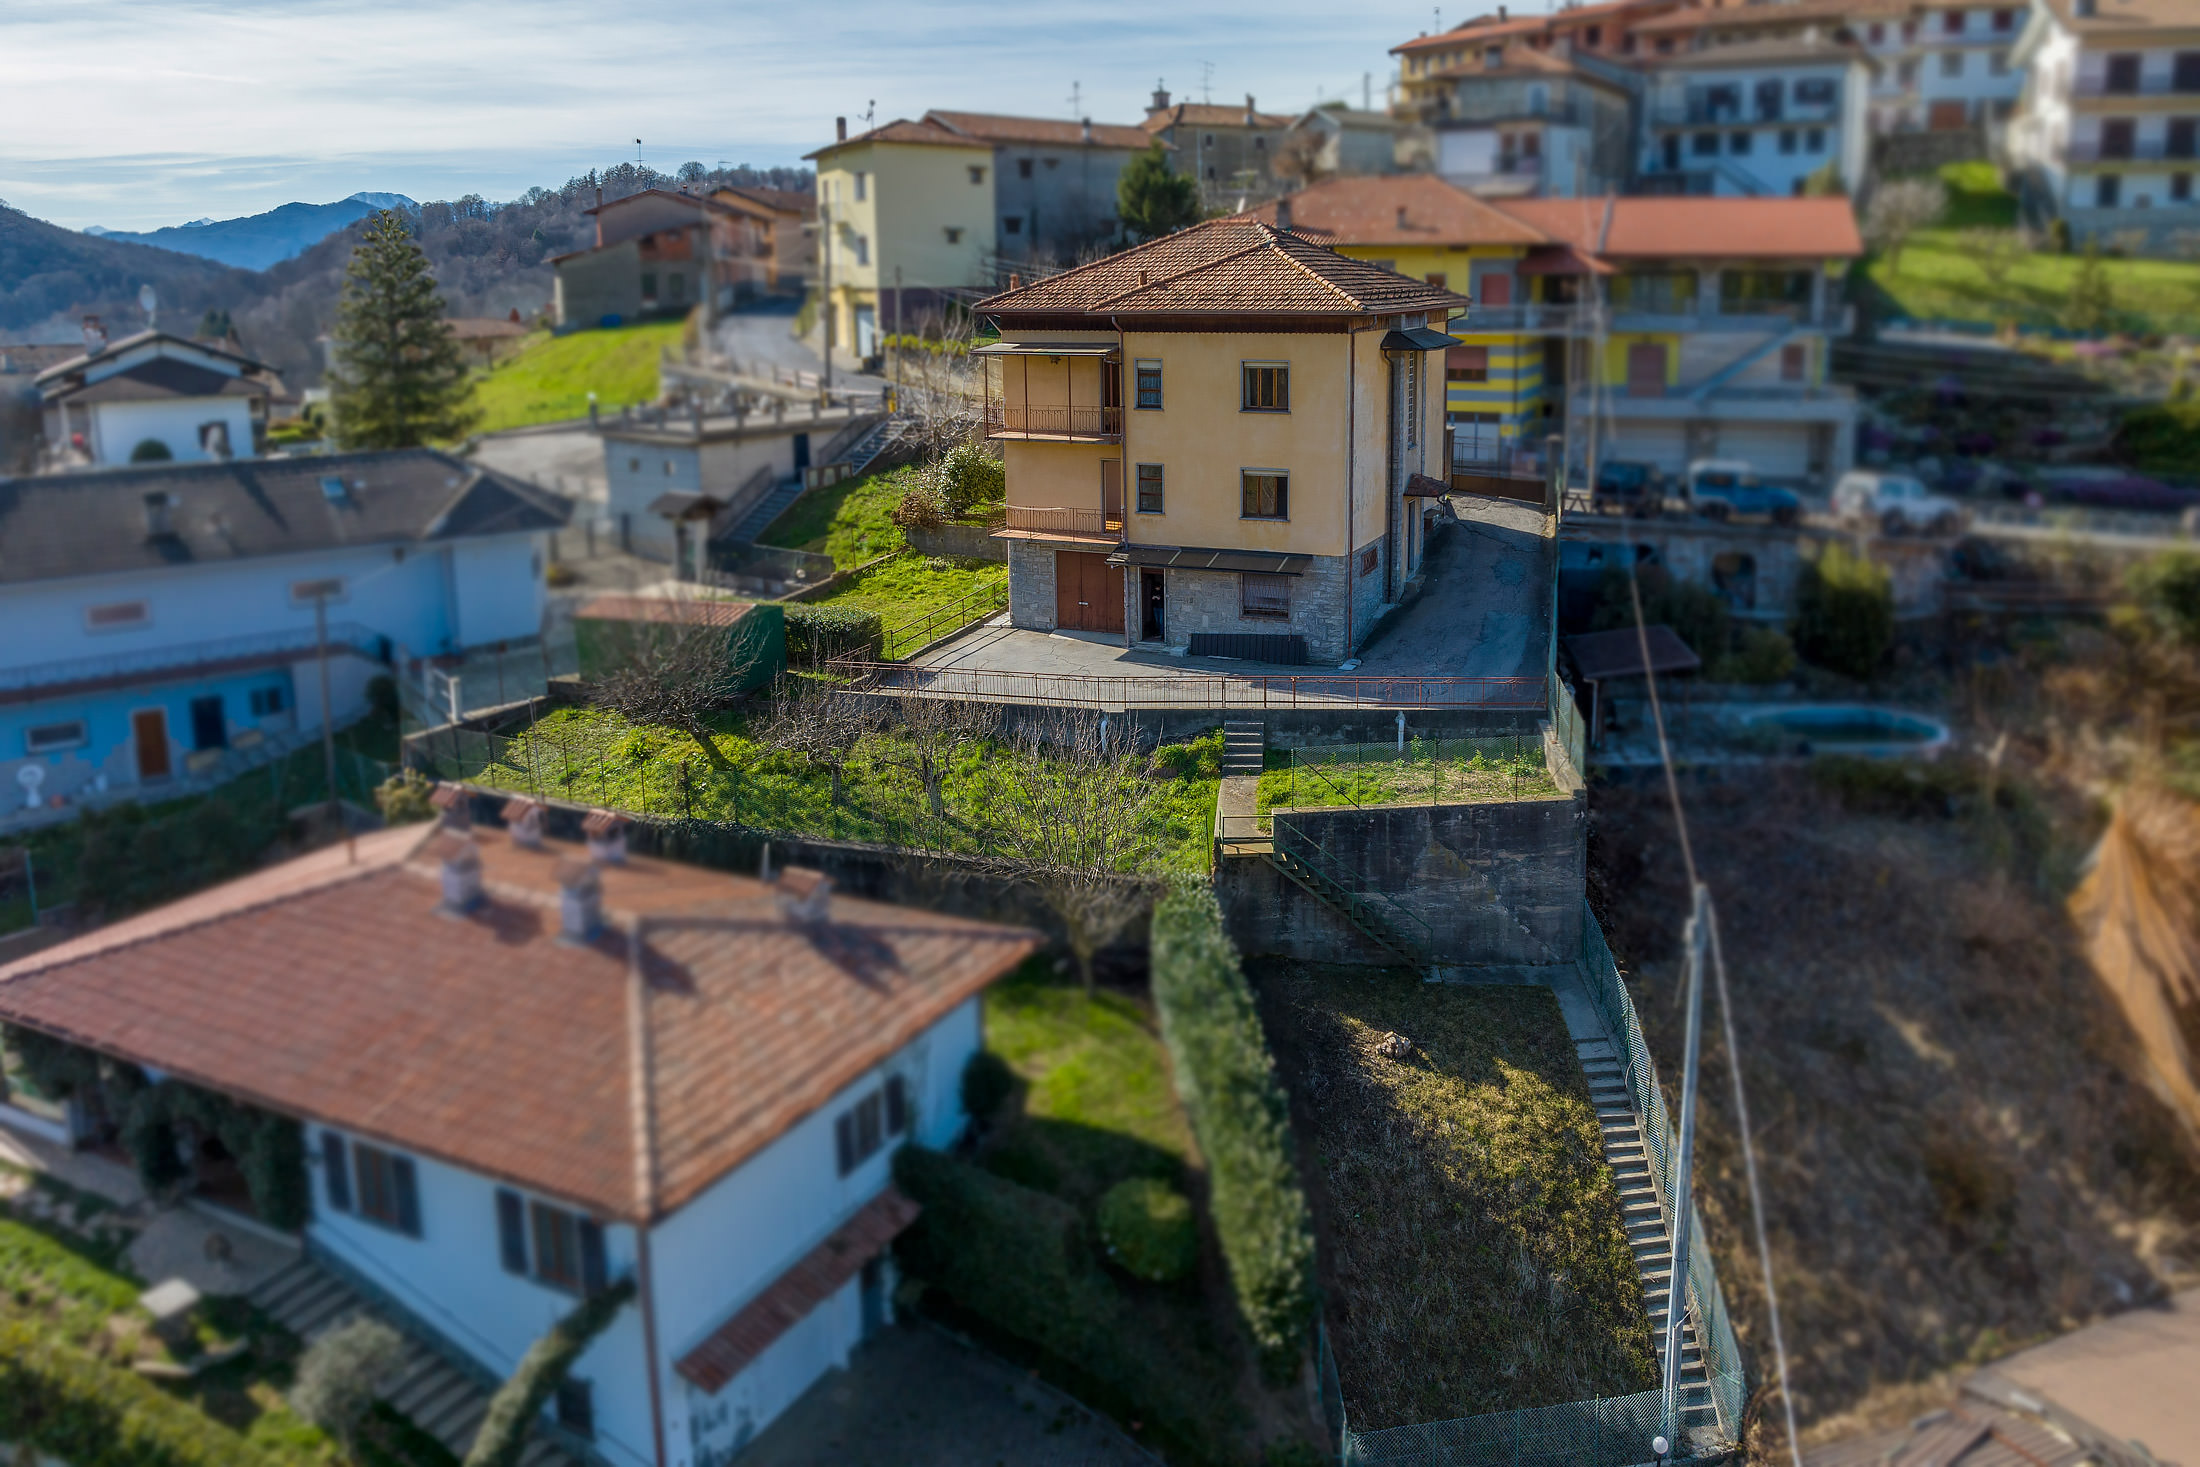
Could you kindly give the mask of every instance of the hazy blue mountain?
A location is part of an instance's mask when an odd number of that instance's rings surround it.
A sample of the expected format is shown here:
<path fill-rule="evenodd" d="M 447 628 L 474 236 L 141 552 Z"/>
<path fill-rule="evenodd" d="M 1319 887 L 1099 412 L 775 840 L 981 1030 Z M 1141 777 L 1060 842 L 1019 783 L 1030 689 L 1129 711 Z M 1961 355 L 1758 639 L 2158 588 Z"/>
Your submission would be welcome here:
<path fill-rule="evenodd" d="M 419 205 L 401 194 L 364 192 L 330 204 L 291 203 L 254 216 L 219 221 L 204 219 L 147 232 L 128 232 L 91 228 L 82 232 L 104 239 L 138 243 L 210 259 L 244 269 L 259 270 L 297 256 L 321 240 L 370 213 L 393 207 L 416 213 Z"/>

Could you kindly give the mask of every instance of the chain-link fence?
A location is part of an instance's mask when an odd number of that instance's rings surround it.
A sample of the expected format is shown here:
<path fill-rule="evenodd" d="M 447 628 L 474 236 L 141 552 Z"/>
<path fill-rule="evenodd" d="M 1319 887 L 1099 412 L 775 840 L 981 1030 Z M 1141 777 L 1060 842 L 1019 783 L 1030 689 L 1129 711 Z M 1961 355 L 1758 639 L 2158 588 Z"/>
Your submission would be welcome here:
<path fill-rule="evenodd" d="M 1343 1461 L 1350 1467 L 1558 1467 L 1627 1467 L 1657 1459 L 1652 1444 L 1660 1429 L 1662 1394 L 1652 1391 L 1616 1398 L 1599 1398 L 1539 1408 L 1523 1408 L 1448 1421 L 1345 1434 Z"/>

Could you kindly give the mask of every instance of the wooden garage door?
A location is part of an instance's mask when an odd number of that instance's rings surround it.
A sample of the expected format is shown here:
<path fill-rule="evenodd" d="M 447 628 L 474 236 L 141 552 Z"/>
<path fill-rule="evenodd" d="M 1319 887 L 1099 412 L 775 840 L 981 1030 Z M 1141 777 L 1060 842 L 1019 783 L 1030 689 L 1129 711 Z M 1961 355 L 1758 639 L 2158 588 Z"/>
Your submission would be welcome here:
<path fill-rule="evenodd" d="M 1106 555 L 1056 551 L 1057 625 L 1061 629 L 1121 633 L 1124 627 L 1124 582 L 1122 568 L 1108 565 Z"/>

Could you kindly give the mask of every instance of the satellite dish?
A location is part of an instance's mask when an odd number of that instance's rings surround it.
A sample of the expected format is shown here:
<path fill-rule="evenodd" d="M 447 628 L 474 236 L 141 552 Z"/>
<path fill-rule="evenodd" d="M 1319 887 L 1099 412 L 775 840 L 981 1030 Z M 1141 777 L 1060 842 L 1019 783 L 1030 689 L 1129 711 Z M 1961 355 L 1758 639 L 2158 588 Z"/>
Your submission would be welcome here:
<path fill-rule="evenodd" d="M 16 780 L 23 790 L 26 808 L 37 809 L 41 805 L 40 790 L 46 776 L 46 768 L 40 763 L 30 763 L 22 766 L 16 771 Z"/>
<path fill-rule="evenodd" d="M 156 293 L 152 284 L 146 283 L 141 285 L 138 295 L 138 303 L 146 315 L 149 328 L 151 326 L 156 313 L 157 301 Z"/>

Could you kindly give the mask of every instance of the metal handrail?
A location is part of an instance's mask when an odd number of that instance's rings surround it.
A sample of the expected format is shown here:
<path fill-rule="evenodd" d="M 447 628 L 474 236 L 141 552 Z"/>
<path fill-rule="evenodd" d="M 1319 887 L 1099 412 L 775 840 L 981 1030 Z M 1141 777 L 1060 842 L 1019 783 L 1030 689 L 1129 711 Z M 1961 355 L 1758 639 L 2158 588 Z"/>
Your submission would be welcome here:
<path fill-rule="evenodd" d="M 891 662 L 991 617 L 1007 604 L 1007 586 L 1000 583 L 969 593 L 930 613 L 887 629 L 882 633 L 881 658 Z"/>
<path fill-rule="evenodd" d="M 150 672 L 178 670 L 240 658 L 291 652 L 310 654 L 317 644 L 311 621 L 299 628 L 203 640 L 12 667 L 0 667 L 0 691 L 40 687 Z M 329 624 L 326 639 L 329 647 L 355 650 L 379 660 L 384 639 L 365 625 L 346 622 Z"/>
<path fill-rule="evenodd" d="M 1272 822 L 1273 847 L 1278 855 L 1302 863 L 1324 881 L 1337 888 L 1356 912 L 1371 913 L 1376 924 L 1405 929 L 1395 935 L 1413 950 L 1404 954 L 1421 962 L 1434 961 L 1435 941 L 1432 925 L 1387 892 L 1362 886 L 1355 874 L 1329 859 L 1316 841 L 1286 818 L 1278 815 Z"/>
<path fill-rule="evenodd" d="M 1194 709 L 1336 707 L 1399 709 L 1468 708 L 1487 710 L 1539 710 L 1546 704 L 1543 677 L 1432 677 L 1335 674 L 1106 676 L 918 666 L 888 662 L 835 664 L 856 691 L 916 694 L 1038 706 L 1082 707 L 1116 711 L 1138 708 Z"/>
<path fill-rule="evenodd" d="M 1124 412 L 1120 406 L 1035 406 L 988 402 L 984 413 L 988 433 L 1015 433 L 1070 437 L 1107 437 L 1121 435 Z"/>

